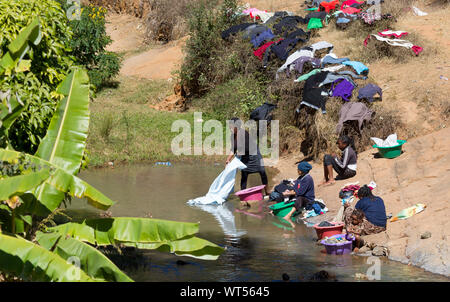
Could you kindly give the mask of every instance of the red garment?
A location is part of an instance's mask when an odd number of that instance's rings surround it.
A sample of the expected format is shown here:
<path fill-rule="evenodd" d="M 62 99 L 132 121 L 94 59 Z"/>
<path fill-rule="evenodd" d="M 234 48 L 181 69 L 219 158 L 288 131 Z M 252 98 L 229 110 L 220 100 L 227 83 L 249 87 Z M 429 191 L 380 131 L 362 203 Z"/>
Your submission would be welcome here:
<path fill-rule="evenodd" d="M 387 29 L 381 32 L 378 32 L 379 35 L 384 37 L 388 36 L 387 37 L 393 36 L 391 37 L 399 38 L 403 36 L 408 35 L 408 32 L 401 32 L 400 34 L 394 33 L 387 33 L 385 32 L 390 30 Z"/>
<path fill-rule="evenodd" d="M 348 7 L 343 9 L 342 8 L 342 12 L 344 12 L 346 14 L 353 14 L 358 13 L 362 10 L 361 9 L 357 9 L 352 7 Z"/>
<path fill-rule="evenodd" d="M 324 1 L 320 3 L 320 6 L 324 7 L 324 8 L 327 13 L 336 8 L 336 4 L 337 5 L 339 4 L 339 0 L 335 0 L 331 2 L 328 2 Z"/>
<path fill-rule="evenodd" d="M 419 46 L 415 45 L 411 48 L 413 51 L 417 56 L 421 51 L 422 53 L 423 49 L 423 48 Z"/>
<path fill-rule="evenodd" d="M 365 2 L 363 1 L 359 2 L 355 0 L 347 0 L 343 2 L 341 6 L 341 10 L 346 7 L 349 7 L 354 4 L 362 4 Z"/>
<path fill-rule="evenodd" d="M 255 56 L 256 56 L 261 60 L 262 60 L 265 52 L 266 52 L 267 48 L 271 46 L 272 44 L 277 43 L 283 40 L 281 37 L 279 40 L 275 42 L 273 41 L 268 42 L 263 45 L 253 52 Z"/>

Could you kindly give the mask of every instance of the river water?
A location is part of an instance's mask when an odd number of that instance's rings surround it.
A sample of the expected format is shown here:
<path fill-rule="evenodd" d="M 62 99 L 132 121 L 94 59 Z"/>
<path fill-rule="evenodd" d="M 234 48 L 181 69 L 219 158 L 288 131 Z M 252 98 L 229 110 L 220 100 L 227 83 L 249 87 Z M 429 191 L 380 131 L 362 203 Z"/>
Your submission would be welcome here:
<path fill-rule="evenodd" d="M 334 256 L 321 253 L 323 247 L 316 244 L 315 230 L 299 223 L 293 228 L 276 217 L 266 214 L 263 206 L 241 211 L 239 201 L 233 194 L 223 206 L 212 206 L 201 208 L 189 206 L 186 202 L 190 199 L 205 195 L 211 183 L 223 169 L 223 164 L 177 164 L 170 166 L 132 165 L 114 168 L 89 170 L 81 172 L 80 176 L 116 202 L 110 209 L 114 217 L 144 217 L 149 215 L 153 218 L 200 223 L 200 232 L 197 236 L 227 248 L 217 261 L 209 261 L 177 256 L 155 251 L 143 251 L 138 265 L 122 265 L 121 268 L 136 281 L 280 281 L 283 273 L 287 273 L 293 281 L 307 280 L 313 273 L 323 270 L 335 275 L 338 281 L 354 281 L 356 273 L 366 274 L 373 264 L 367 262 L 370 258 L 351 255 Z M 449 281 L 446 277 L 426 272 L 421 269 L 382 258 L 380 268 L 381 281 Z M 86 201 L 74 200 L 68 210 L 75 219 L 83 217 L 98 216 L 99 211 L 87 205 Z M 259 174 L 249 176 L 249 186 L 260 184 Z"/>

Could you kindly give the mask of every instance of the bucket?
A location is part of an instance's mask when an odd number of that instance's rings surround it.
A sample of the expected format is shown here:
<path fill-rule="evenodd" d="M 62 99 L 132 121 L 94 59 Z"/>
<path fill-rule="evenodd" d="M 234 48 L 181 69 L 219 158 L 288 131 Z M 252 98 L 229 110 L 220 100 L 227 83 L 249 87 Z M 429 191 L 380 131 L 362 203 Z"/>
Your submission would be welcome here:
<path fill-rule="evenodd" d="M 373 148 L 377 148 L 379 150 L 378 151 L 383 158 L 386 158 L 391 159 L 399 156 L 402 152 L 402 146 L 405 142 L 406 144 L 406 140 L 397 140 L 398 144 L 397 146 L 387 147 L 381 147 L 376 145 L 373 145 Z"/>
<path fill-rule="evenodd" d="M 352 251 L 352 243 L 355 239 L 353 236 L 350 241 L 345 242 L 341 243 L 335 243 L 329 244 L 331 243 L 326 243 L 325 240 L 321 240 L 321 244 L 325 246 L 327 254 L 338 255 L 350 254 Z M 343 238 L 345 239 L 346 234 L 340 234 L 336 235 L 330 237 L 332 238 Z"/>
<path fill-rule="evenodd" d="M 268 208 L 272 210 L 274 215 L 279 217 L 283 217 L 287 215 L 291 210 L 295 203 L 293 200 L 292 202 L 286 203 L 282 202 L 269 206 L 270 207 Z"/>
<path fill-rule="evenodd" d="M 235 195 L 239 197 L 241 201 L 259 201 L 263 200 L 263 195 L 262 191 L 265 187 L 265 185 L 261 185 L 259 186 L 258 186 L 242 190 L 235 193 Z"/>
<path fill-rule="evenodd" d="M 335 225 L 334 226 L 322 227 L 317 226 L 321 223 L 318 223 L 313 226 L 313 227 L 316 231 L 317 235 L 319 239 L 322 239 L 326 237 L 330 237 L 334 235 L 342 234 L 343 226 L 344 228 L 344 223 L 340 222 L 330 222 Z"/>

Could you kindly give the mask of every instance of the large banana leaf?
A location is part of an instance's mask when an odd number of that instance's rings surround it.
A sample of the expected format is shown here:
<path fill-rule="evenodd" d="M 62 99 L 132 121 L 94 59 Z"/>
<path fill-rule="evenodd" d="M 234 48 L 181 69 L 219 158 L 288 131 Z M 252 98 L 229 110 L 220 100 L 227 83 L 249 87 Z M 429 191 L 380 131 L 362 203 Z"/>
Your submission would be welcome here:
<path fill-rule="evenodd" d="M 7 104 L 6 107 L 2 102 L 0 105 L 0 131 L 1 131 L 0 135 L 6 135 L 7 132 L 16 119 L 19 117 L 22 112 L 26 107 L 17 100 L 16 96 L 11 96 L 8 101 L 9 103 L 10 108 L 9 109 Z"/>
<path fill-rule="evenodd" d="M 21 194 L 31 190 L 35 188 L 49 178 L 51 174 L 49 169 L 43 169 L 43 170 L 36 172 L 28 174 L 16 176 L 9 177 L 0 179 L 0 201 L 8 199 L 12 196 Z"/>
<path fill-rule="evenodd" d="M 7 70 L 12 70 L 25 55 L 30 48 L 30 43 L 37 45 L 40 43 L 42 36 L 39 17 L 36 17 L 25 29 L 20 32 L 14 41 L 10 43 L 8 47 L 8 51 L 0 60 L 0 75 Z"/>
<path fill-rule="evenodd" d="M 38 232 L 36 235 L 36 239 L 39 244 L 48 250 L 52 251 L 64 259 L 68 259 L 74 256 L 80 260 L 80 268 L 90 276 L 96 279 L 102 279 L 106 281 L 123 282 L 130 282 L 134 281 L 125 274 L 112 262 L 108 258 L 95 248 L 87 244 L 70 237 L 56 233 L 46 233 Z"/>
<path fill-rule="evenodd" d="M 97 208 L 104 210 L 108 209 L 114 202 L 86 182 L 77 177 L 54 165 L 49 162 L 35 156 L 25 154 L 25 159 L 37 165 L 50 167 L 54 169 L 53 174 L 44 182 L 56 188 L 60 191 L 66 192 L 71 196 L 81 198 L 86 198 L 91 205 Z M 13 150 L 0 149 L 0 160 L 11 161 L 18 159 L 21 155 L 21 153 Z M 60 205 L 59 201 L 54 203 L 47 203 L 45 204 L 48 210 L 53 211 Z"/>
<path fill-rule="evenodd" d="M 68 174 L 75 175 L 79 171 L 86 144 L 89 125 L 89 78 L 86 71 L 81 68 L 74 68 L 71 72 L 58 87 L 58 92 L 65 96 L 59 105 L 57 110 L 52 118 L 46 135 L 39 146 L 35 156 L 47 161 L 63 170 Z M 64 198 L 64 194 L 60 192 L 48 184 L 44 184 L 35 191 L 36 198 L 51 211 L 58 207 Z"/>
<path fill-rule="evenodd" d="M 95 219 L 86 220 L 82 223 L 67 223 L 54 227 L 48 228 L 48 231 L 57 232 L 94 245 L 114 245 L 123 244 L 127 246 L 132 246 L 143 249 L 156 249 L 193 257 L 211 260 L 215 260 L 223 252 L 222 248 L 208 241 L 193 236 L 198 232 L 198 224 L 145 218 L 119 217 L 117 218 Z"/>
<path fill-rule="evenodd" d="M 0 234 L 0 271 L 14 274 L 27 280 L 40 281 L 59 281 L 68 282 L 79 281 L 83 282 L 94 281 L 99 281 L 92 278 L 79 268 L 68 262 L 60 256 L 49 251 L 42 247 L 23 239 Z"/>

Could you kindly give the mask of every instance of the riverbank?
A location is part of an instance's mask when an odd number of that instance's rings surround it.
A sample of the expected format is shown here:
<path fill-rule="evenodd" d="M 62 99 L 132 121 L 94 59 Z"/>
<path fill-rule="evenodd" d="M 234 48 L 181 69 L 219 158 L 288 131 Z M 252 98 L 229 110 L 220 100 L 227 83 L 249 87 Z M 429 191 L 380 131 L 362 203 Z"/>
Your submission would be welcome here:
<path fill-rule="evenodd" d="M 394 159 L 376 158 L 376 148 L 366 151 L 358 155 L 358 174 L 354 177 L 326 187 L 316 187 L 316 197 L 324 200 L 330 211 L 322 219 L 331 219 L 338 213 L 340 202 L 338 195 L 341 188 L 347 183 L 359 181 L 361 185 L 374 181 L 378 184 L 374 194 L 383 198 L 387 213 L 396 214 L 403 209 L 418 203 L 424 203 L 427 207 L 423 212 L 405 220 L 401 220 L 394 222 L 388 222 L 387 231 L 375 235 L 365 236 L 366 245 L 372 247 L 377 246 L 385 249 L 389 259 L 416 266 L 431 272 L 443 275 L 450 276 L 450 253 L 449 249 L 450 223 L 448 219 L 450 212 L 449 204 L 450 186 L 450 129 L 444 129 L 434 133 L 408 141 L 403 147 L 404 153 L 399 157 Z M 291 155 L 281 158 L 277 167 L 280 172 L 275 179 L 275 183 L 287 178 L 294 178 L 296 174 L 295 162 L 302 158 Z M 311 174 L 317 185 L 323 178 L 323 170 L 322 163 L 314 163 Z M 420 237 L 427 232 L 431 233 L 431 237 L 424 239 Z"/>

